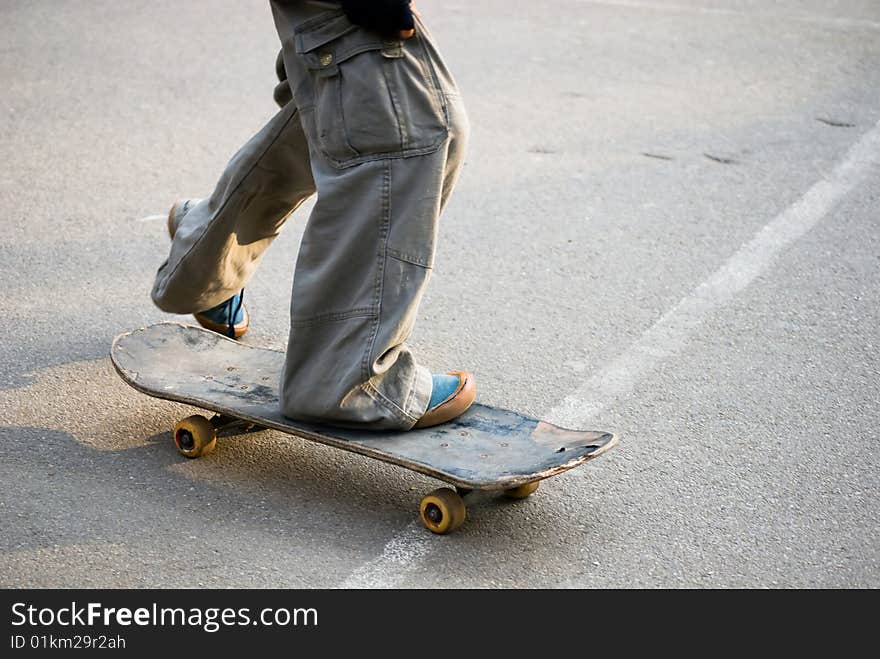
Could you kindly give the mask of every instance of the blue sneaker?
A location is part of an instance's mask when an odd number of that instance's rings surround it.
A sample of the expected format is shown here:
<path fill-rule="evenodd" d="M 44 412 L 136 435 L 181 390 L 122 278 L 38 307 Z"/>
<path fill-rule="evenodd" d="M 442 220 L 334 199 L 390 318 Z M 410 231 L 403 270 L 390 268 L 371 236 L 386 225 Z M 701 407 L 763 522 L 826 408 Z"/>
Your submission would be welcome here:
<path fill-rule="evenodd" d="M 475 399 L 476 387 L 474 375 L 469 372 L 456 371 L 445 374 L 434 374 L 432 394 L 426 412 L 413 427 L 418 428 L 429 427 L 445 423 L 461 415 L 471 406 Z"/>
<path fill-rule="evenodd" d="M 244 290 L 213 308 L 193 314 L 196 320 L 203 328 L 237 339 L 244 335 L 249 327 L 249 316 L 246 308 L 243 303 Z M 171 208 L 168 218 L 168 228 L 169 236 L 173 239 L 178 225 L 188 211 L 201 200 L 195 199 L 178 200 Z"/>
<path fill-rule="evenodd" d="M 244 335 L 249 326 L 249 317 L 246 309 L 243 304 L 244 290 L 240 292 L 219 305 L 205 311 L 195 313 L 194 317 L 201 326 L 212 331 L 237 339 Z"/>

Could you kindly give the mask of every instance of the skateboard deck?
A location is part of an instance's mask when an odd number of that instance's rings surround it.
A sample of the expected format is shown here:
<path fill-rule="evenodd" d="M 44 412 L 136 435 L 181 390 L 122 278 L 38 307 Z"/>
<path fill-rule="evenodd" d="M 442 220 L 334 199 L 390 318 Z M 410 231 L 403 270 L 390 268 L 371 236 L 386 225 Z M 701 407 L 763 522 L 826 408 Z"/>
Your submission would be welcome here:
<path fill-rule="evenodd" d="M 198 327 L 174 323 L 163 323 L 117 335 L 111 349 L 112 362 L 123 380 L 136 389 L 150 396 L 192 405 L 215 413 L 214 418 L 190 417 L 178 423 L 173 436 L 180 452 L 192 458 L 213 449 L 217 431 L 234 424 L 250 423 L 374 458 L 431 476 L 457 487 L 458 492 L 437 490 L 422 501 L 422 519 L 431 531 L 447 533 L 464 521 L 464 507 L 457 498 L 474 490 L 498 490 L 515 499 L 530 495 L 537 487 L 538 481 L 570 469 L 604 453 L 617 442 L 611 433 L 565 429 L 515 412 L 475 403 L 465 414 L 448 423 L 430 428 L 398 432 L 353 430 L 295 421 L 280 415 L 278 387 L 284 360 L 284 352 L 246 345 Z M 425 515 L 442 516 L 449 526 L 432 527 Z"/>

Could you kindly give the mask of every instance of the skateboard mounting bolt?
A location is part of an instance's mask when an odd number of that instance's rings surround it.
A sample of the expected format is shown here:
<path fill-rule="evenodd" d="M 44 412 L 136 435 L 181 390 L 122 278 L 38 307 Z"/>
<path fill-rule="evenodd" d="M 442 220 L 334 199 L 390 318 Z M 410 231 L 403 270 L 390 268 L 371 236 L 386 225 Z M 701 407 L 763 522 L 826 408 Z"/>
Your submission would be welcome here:
<path fill-rule="evenodd" d="M 433 523 L 437 524 L 442 520 L 443 516 L 442 512 L 439 507 L 434 504 L 429 504 L 425 510 L 425 516 Z"/>
<path fill-rule="evenodd" d="M 187 430 L 180 430 L 177 435 L 176 439 L 178 444 L 183 450 L 188 451 L 192 450 L 195 446 L 195 442 L 193 437 L 191 433 Z"/>

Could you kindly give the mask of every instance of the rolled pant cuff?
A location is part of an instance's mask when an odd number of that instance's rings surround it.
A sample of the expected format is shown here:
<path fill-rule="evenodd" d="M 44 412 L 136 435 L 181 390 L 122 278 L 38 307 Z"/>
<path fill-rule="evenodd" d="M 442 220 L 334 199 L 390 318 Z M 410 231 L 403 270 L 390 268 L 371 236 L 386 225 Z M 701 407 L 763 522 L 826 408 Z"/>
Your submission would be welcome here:
<path fill-rule="evenodd" d="M 410 430 L 426 412 L 433 388 L 433 379 L 430 371 L 420 365 L 416 370 L 410 392 L 403 403 L 403 407 L 386 396 L 369 382 L 364 385 L 364 391 L 378 404 L 391 413 L 400 424 L 399 430 Z"/>

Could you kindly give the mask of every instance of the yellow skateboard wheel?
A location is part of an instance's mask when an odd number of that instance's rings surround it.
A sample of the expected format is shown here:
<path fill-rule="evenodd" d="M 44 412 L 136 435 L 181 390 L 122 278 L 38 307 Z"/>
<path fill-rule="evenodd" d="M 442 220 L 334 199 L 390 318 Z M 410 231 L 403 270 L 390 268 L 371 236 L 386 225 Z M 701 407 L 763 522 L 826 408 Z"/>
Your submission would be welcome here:
<path fill-rule="evenodd" d="M 535 480 L 534 482 L 526 483 L 517 487 L 505 490 L 503 495 L 511 499 L 523 499 L 528 497 L 538 489 L 540 482 Z"/>
<path fill-rule="evenodd" d="M 466 516 L 466 507 L 461 497 L 453 490 L 449 488 L 439 488 L 426 495 L 422 500 L 420 506 L 420 515 L 425 526 L 435 534 L 447 534 L 456 530 L 464 523 Z"/>
<path fill-rule="evenodd" d="M 174 429 L 174 441 L 179 453 L 188 458 L 197 458 L 208 454 L 216 448 L 216 431 L 210 420 L 200 415 L 193 415 L 178 422 Z"/>

